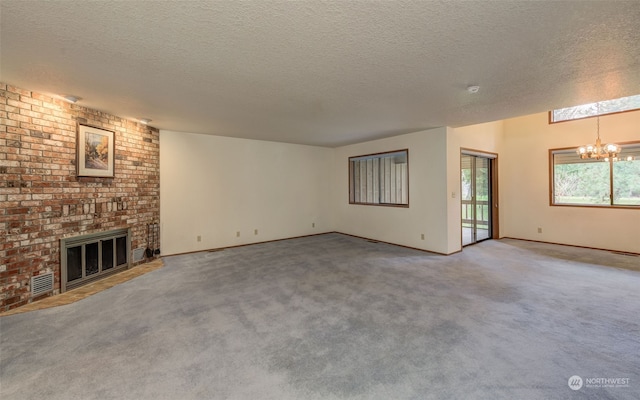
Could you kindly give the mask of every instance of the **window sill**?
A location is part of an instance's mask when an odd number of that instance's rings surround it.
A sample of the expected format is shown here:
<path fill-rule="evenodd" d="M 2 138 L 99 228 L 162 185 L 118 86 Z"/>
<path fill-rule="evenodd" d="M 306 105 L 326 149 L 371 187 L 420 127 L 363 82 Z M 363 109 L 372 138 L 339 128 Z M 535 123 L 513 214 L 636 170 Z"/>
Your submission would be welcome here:
<path fill-rule="evenodd" d="M 365 203 L 353 202 L 349 202 L 350 205 L 354 205 L 375 206 L 387 207 L 400 208 L 409 208 L 409 204 L 395 204 L 375 203 Z"/>

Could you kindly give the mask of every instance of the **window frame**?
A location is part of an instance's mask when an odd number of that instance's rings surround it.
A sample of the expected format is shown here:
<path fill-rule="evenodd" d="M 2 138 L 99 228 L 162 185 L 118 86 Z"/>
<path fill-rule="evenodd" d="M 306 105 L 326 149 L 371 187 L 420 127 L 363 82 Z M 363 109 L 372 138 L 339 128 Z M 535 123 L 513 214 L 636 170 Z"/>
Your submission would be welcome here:
<path fill-rule="evenodd" d="M 569 107 L 562 107 L 564 108 L 550 110 L 548 113 L 548 124 L 554 124 L 567 122 L 586 119 L 592 118 L 596 118 L 602 116 L 620 114 L 629 112 L 640 111 L 640 108 L 634 108 L 626 110 L 598 113 L 594 115 L 588 115 L 583 117 L 568 119 L 557 121 L 554 120 L 554 111 L 562 109 L 578 107 L 590 104 L 596 104 L 603 103 L 609 101 L 618 100 L 620 99 L 610 99 L 606 100 Z M 640 96 L 640 95 L 624 96 L 623 98 L 628 97 Z"/>
<path fill-rule="evenodd" d="M 409 208 L 410 200 L 410 193 L 409 186 L 410 188 L 409 161 L 409 149 L 400 149 L 396 150 L 374 153 L 348 157 L 348 163 L 347 167 L 348 175 L 348 200 L 350 205 L 358 205 L 375 206 L 401 208 Z M 386 155 L 397 153 L 401 153 L 404 152 L 406 156 L 406 197 L 407 201 L 406 204 L 402 203 L 384 203 L 382 202 L 378 203 L 355 201 L 354 175 L 352 167 L 352 162 L 354 159 L 365 158 L 375 158 L 382 159 Z"/>
<path fill-rule="evenodd" d="M 640 205 L 627 205 L 613 204 L 613 186 L 614 182 L 613 173 L 613 160 L 605 161 L 601 161 L 609 164 L 609 204 L 573 204 L 555 203 L 554 199 L 555 195 L 555 183 L 554 154 L 559 153 L 573 151 L 577 148 L 577 146 L 573 147 L 554 148 L 548 150 L 549 174 L 549 205 L 555 207 L 579 207 L 594 208 L 617 209 L 633 209 L 640 210 Z M 626 142 L 618 142 L 619 145 L 624 146 L 634 145 L 640 147 L 640 141 L 628 141 Z"/>

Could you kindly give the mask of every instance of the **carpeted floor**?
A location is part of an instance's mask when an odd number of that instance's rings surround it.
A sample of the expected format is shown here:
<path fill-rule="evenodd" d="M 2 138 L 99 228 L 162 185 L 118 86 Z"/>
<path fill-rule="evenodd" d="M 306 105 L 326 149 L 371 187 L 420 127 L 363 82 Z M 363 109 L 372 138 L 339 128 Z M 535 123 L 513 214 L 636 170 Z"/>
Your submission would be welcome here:
<path fill-rule="evenodd" d="M 465 248 L 463 252 L 447 257 L 336 234 L 329 234 L 223 250 L 162 258 L 166 266 L 73 304 L 0 318 L 0 399 L 15 399 L 451 399 L 640 399 L 640 257 L 514 240 L 489 241 Z M 583 379 L 583 388 L 572 391 L 567 382 L 575 374 Z"/>
<path fill-rule="evenodd" d="M 163 263 L 161 257 L 153 260 L 116 273 L 112 275 L 106 276 L 99 280 L 95 281 L 65 292 L 61 294 L 55 295 L 6 311 L 0 311 L 0 318 L 4 316 L 65 305 L 81 300 L 122 283 L 162 267 Z"/>

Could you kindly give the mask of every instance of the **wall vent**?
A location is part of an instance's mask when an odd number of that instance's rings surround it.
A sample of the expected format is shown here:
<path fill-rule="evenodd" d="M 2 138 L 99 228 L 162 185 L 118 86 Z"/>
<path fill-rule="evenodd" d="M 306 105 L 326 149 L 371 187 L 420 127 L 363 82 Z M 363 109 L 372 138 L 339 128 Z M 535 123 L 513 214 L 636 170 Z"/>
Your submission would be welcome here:
<path fill-rule="evenodd" d="M 144 258 L 145 248 L 138 248 L 133 250 L 133 262 L 137 262 L 143 260 Z"/>
<path fill-rule="evenodd" d="M 43 274 L 31 277 L 31 296 L 33 297 L 42 294 L 47 293 L 53 290 L 53 285 L 54 281 L 53 272 Z"/>

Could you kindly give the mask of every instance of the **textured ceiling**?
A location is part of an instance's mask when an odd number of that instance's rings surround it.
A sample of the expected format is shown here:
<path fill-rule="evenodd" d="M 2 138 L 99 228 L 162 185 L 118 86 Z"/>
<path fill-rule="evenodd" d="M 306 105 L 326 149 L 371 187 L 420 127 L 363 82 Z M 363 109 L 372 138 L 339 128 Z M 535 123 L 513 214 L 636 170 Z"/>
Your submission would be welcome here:
<path fill-rule="evenodd" d="M 568 2 L 533 1 L 529 2 L 493 1 L 462 2 L 408 1 L 114 1 L 24 1 L 0 0 L 0 79 L 9 84 L 49 94 L 72 94 L 82 98 L 79 104 L 129 118 L 152 118 L 151 125 L 161 129 L 317 145 L 334 146 L 441 126 L 462 126 L 640 93 L 640 1 Z M 472 95 L 465 90 L 470 83 L 480 85 L 480 92 Z"/>

